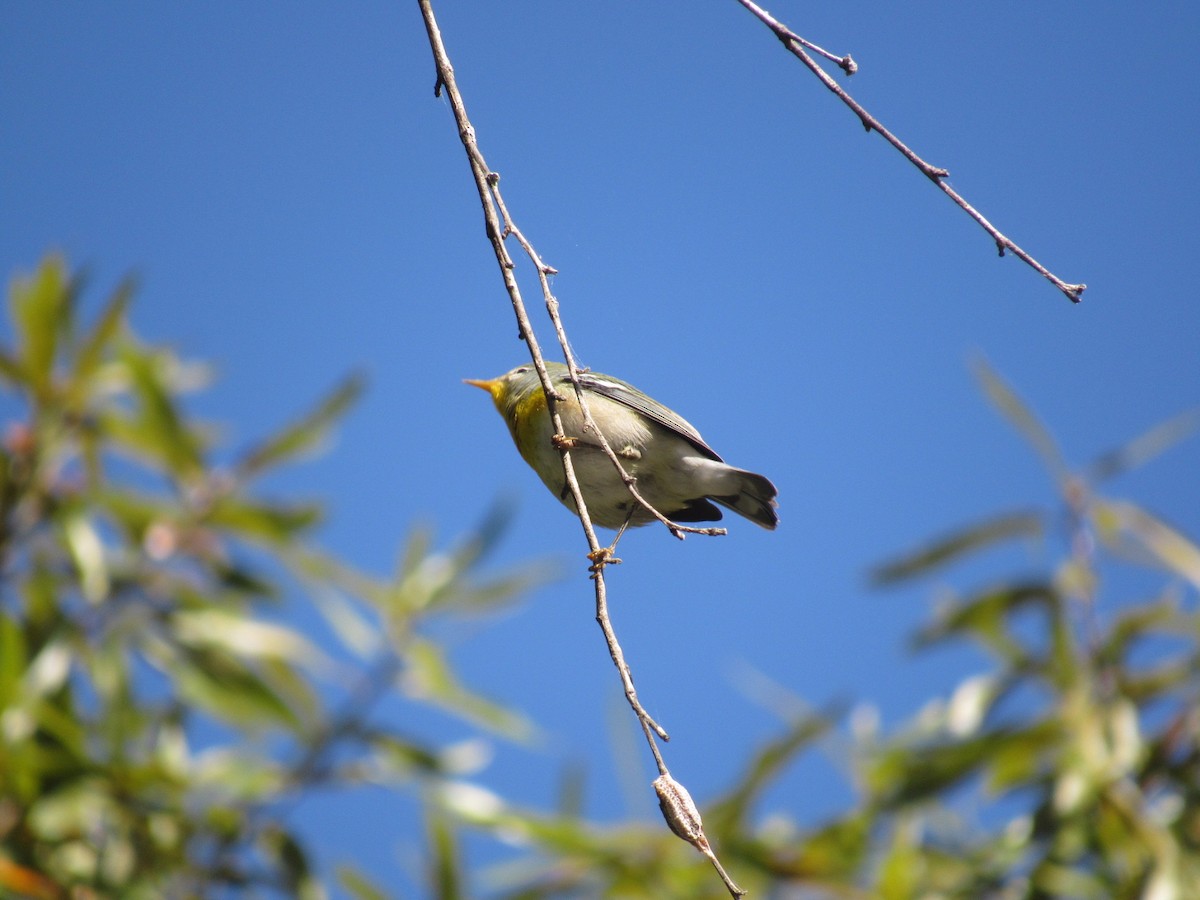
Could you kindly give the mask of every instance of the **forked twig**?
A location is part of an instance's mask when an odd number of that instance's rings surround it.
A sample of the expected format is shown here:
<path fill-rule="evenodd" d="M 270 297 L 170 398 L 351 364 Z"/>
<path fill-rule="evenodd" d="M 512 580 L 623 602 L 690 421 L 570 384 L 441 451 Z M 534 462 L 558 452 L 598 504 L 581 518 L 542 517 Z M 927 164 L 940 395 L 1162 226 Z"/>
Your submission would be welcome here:
<path fill-rule="evenodd" d="M 557 404 L 562 400 L 550 379 L 513 271 L 515 265 L 504 244 L 509 235 L 515 236 L 536 268 L 548 311 L 561 344 L 585 424 L 621 474 L 633 497 L 667 526 L 676 537 L 683 538 L 683 532 L 724 533 L 723 529 L 700 529 L 677 525 L 664 517 L 637 493 L 633 476 L 629 476 L 590 415 L 564 329 L 558 314 L 558 303 L 549 289 L 548 277 L 556 271 L 544 263 L 510 216 L 499 190 L 499 175 L 489 168 L 479 147 L 429 0 L 418 0 L 434 57 L 436 70 L 435 96 L 445 88 L 473 174 L 483 210 L 488 238 L 493 248 L 517 320 L 521 338 L 526 341 L 546 398 L 555 435 L 566 436 Z M 730 879 L 704 837 L 697 812 L 681 786 L 671 778 L 654 736 L 668 741 L 667 732 L 648 714 L 638 699 L 629 668 L 612 627 L 608 609 L 604 567 L 613 561 L 610 548 L 600 547 L 571 460 L 570 441 L 558 441 L 566 480 L 589 546 L 590 569 L 595 586 L 596 618 L 602 629 L 611 658 L 620 675 L 626 698 L 638 719 L 660 774 L 654 785 L 667 821 L 673 831 L 698 848 L 712 863 L 732 896 L 739 897 L 745 893 Z M 671 787 L 664 797 L 664 784 Z"/>
<path fill-rule="evenodd" d="M 858 117 L 867 131 L 875 131 L 896 149 L 984 229 L 993 239 L 1001 256 L 1010 251 L 1048 280 L 1073 302 L 1079 303 L 1087 284 L 1069 284 L 1055 275 L 1009 238 L 1004 235 L 947 183 L 948 170 L 931 165 L 920 157 L 883 125 L 852 97 L 805 51 L 806 47 L 841 66 L 848 76 L 857 71 L 857 65 L 849 55 L 839 57 L 822 49 L 800 37 L 751 0 L 736 0 L 771 30 L 786 48 L 817 76 L 825 86 L 842 100 Z"/>

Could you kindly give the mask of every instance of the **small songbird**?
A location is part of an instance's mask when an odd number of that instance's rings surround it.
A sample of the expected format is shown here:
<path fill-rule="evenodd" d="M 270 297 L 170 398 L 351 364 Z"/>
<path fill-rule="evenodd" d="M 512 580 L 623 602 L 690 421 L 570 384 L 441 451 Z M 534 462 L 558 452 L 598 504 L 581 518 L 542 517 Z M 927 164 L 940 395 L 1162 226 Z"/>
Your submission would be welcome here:
<path fill-rule="evenodd" d="M 776 488 L 766 477 L 727 465 L 686 420 L 625 381 L 595 372 L 581 372 L 579 378 L 590 414 L 628 473 L 636 477 L 635 489 L 659 512 L 678 523 L 720 521 L 719 504 L 770 530 L 778 524 Z M 557 403 L 579 485 L 593 523 L 612 529 L 649 524 L 655 519 L 632 496 L 610 460 L 585 429 L 576 394 L 564 363 L 546 362 L 547 371 L 558 394 L 565 399 Z M 534 367 L 527 363 L 491 380 L 464 380 L 489 392 L 521 455 L 551 491 L 573 512 L 576 507 L 565 481 L 560 452 L 552 441 L 553 427 L 541 383 Z"/>

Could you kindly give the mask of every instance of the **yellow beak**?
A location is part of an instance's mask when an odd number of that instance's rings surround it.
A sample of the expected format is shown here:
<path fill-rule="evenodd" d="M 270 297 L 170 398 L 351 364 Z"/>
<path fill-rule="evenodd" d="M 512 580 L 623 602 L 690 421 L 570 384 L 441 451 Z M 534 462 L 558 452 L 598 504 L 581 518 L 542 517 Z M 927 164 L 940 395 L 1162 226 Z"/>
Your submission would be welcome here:
<path fill-rule="evenodd" d="M 491 394 L 494 401 L 498 401 L 503 388 L 502 380 L 499 378 L 488 380 L 464 379 L 464 383 L 483 389 Z"/>

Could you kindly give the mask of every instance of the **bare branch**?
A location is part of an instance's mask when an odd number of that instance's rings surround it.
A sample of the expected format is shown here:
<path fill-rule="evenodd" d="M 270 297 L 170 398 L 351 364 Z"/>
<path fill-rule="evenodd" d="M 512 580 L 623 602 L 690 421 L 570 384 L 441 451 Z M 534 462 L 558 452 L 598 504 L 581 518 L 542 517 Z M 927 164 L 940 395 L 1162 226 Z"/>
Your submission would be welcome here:
<path fill-rule="evenodd" d="M 556 404 L 563 398 L 557 394 L 546 370 L 539 343 L 526 311 L 514 271 L 515 266 L 504 244 L 506 234 L 514 234 L 531 255 L 544 287 L 548 292 L 547 273 L 554 270 L 545 265 L 508 216 L 499 192 L 499 175 L 491 170 L 478 147 L 474 128 L 471 124 L 429 0 L 419 0 L 437 69 L 436 94 L 445 88 L 459 129 L 459 135 L 469 160 L 484 213 L 487 234 L 492 246 L 517 319 L 520 336 L 527 344 L 540 379 L 556 434 L 564 434 L 564 426 Z M 608 560 L 596 536 L 573 466 L 569 449 L 564 444 L 561 448 L 565 479 L 574 501 L 588 543 L 596 594 L 597 616 L 601 621 L 609 651 L 620 674 L 628 701 L 641 722 L 665 740 L 669 738 L 666 731 L 652 719 L 638 701 L 629 670 L 609 621 L 603 567 Z M 503 209 L 506 225 L 502 228 L 498 209 Z"/>
<path fill-rule="evenodd" d="M 548 312 L 562 348 L 586 428 L 591 433 L 622 476 L 632 496 L 682 540 L 684 533 L 725 534 L 724 529 L 684 527 L 665 518 L 636 491 L 636 479 L 628 474 L 591 416 L 570 347 L 548 279 L 557 270 L 546 264 L 516 225 L 505 204 L 499 188 L 500 177 L 487 164 L 479 148 L 429 0 L 418 0 L 436 64 L 435 96 L 445 88 L 473 174 L 484 213 L 487 234 L 512 303 L 521 338 L 526 341 L 546 399 L 564 469 L 564 475 L 589 545 L 590 573 L 595 585 L 596 618 L 602 630 L 611 657 L 618 671 L 627 701 L 638 719 L 661 776 L 654 784 L 661 800 L 665 784 L 671 787 L 671 797 L 685 797 L 687 809 L 681 814 L 690 821 L 689 808 L 699 830 L 699 816 L 683 788 L 671 778 L 654 736 L 668 741 L 668 733 L 649 715 L 638 699 L 631 673 L 613 628 L 608 608 L 604 568 L 618 561 L 613 554 L 616 544 L 600 547 L 573 466 L 570 452 L 574 442 L 566 435 L 557 404 L 562 401 L 548 375 L 537 339 L 527 314 L 514 272 L 515 265 L 504 244 L 508 236 L 515 236 L 536 269 Z M 733 897 L 740 897 L 743 893 L 726 873 L 700 830 L 698 840 L 688 838 L 711 861 Z M 668 822 L 678 835 L 677 821 L 668 817 Z"/>
<path fill-rule="evenodd" d="M 1001 256 L 1010 251 L 1049 281 L 1073 302 L 1079 302 L 1087 284 L 1070 284 L 1057 277 L 1018 245 L 1003 234 L 945 181 L 950 175 L 946 169 L 933 166 L 921 158 L 847 93 L 804 49 L 807 48 L 836 63 L 850 76 L 857 71 L 857 65 L 849 55 L 838 57 L 800 37 L 751 0 L 736 0 L 771 30 L 786 48 L 817 76 L 821 82 L 856 114 L 867 131 L 875 131 L 895 148 L 984 229 L 993 239 Z"/>

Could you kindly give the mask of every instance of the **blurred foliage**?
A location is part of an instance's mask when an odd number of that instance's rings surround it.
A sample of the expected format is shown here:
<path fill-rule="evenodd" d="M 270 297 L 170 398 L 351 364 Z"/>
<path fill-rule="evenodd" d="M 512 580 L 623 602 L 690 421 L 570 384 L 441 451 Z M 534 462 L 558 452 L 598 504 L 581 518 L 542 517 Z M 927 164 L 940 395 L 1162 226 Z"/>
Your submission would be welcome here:
<path fill-rule="evenodd" d="M 53 257 L 10 291 L 14 341 L 0 350 L 0 379 L 24 411 L 4 431 L 0 460 L 0 894 L 29 898 L 268 896 L 322 897 L 332 886 L 288 822 L 289 807 L 309 788 L 371 783 L 416 788 L 425 831 L 427 895 L 449 900 L 482 892 L 497 898 L 715 898 L 728 896 L 708 864 L 657 820 L 600 826 L 582 817 L 577 780 L 568 778 L 559 811 L 523 809 L 489 788 L 462 748 L 442 747 L 380 724 L 371 712 L 385 693 L 448 710 L 497 735 L 523 736 L 530 723 L 462 684 L 427 624 L 434 618 L 504 605 L 542 575 L 536 568 L 483 579 L 477 565 L 502 526 L 496 518 L 452 551 L 434 552 L 428 534 L 412 534 L 393 578 L 376 579 L 310 547 L 306 538 L 321 511 L 313 505 L 264 499 L 256 481 L 315 446 L 361 389 L 352 379 L 293 424 L 219 466 L 212 431 L 195 422 L 181 399 L 204 373 L 132 336 L 126 318 L 131 286 L 119 287 L 89 327 L 77 321 L 79 282 Z M 706 832 L 730 872 L 754 896 L 781 898 L 1188 898 L 1200 896 L 1200 550 L 1191 539 L 1131 501 L 1101 494 L 1104 481 L 1152 458 L 1197 428 L 1200 414 L 1188 412 L 1077 471 L 1067 464 L 1049 432 L 1001 379 L 981 363 L 977 370 L 986 394 L 1032 445 L 1050 471 L 1058 495 L 1049 508 L 1000 511 L 878 567 L 873 576 L 882 585 L 947 573 L 963 559 L 1016 541 L 1063 549 L 1044 569 L 969 587 L 944 603 L 915 639 L 918 650 L 966 641 L 982 649 L 982 668 L 890 735 L 852 714 L 848 760 L 858 798 L 846 812 L 814 825 L 778 812 L 762 816 L 780 777 L 801 753 L 818 752 L 842 729 L 837 715 L 799 716 L 747 759 L 733 783 L 704 809 Z M 285 623 L 296 595 L 311 597 L 329 621 L 341 647 L 319 649 Z M 462 851 L 466 832 L 480 832 L 514 848 L 511 860 L 480 873 Z M 334 875 L 344 895 L 369 900 L 398 896 L 367 873 L 342 865 Z M 1120 596 L 1125 565 L 1159 572 L 1153 596 Z"/>
<path fill-rule="evenodd" d="M 528 723 L 459 683 L 440 646 L 427 636 L 429 620 L 506 604 L 546 574 L 540 566 L 484 579 L 478 564 L 503 525 L 499 515 L 451 551 L 435 552 L 423 531 L 412 535 L 393 578 L 375 579 L 309 547 L 306 538 L 321 516 L 319 506 L 264 498 L 258 480 L 316 447 L 362 389 L 350 378 L 308 414 L 222 464 L 213 432 L 189 415 L 183 396 L 204 383 L 205 371 L 135 337 L 126 318 L 133 285 L 121 284 L 89 325 L 79 321 L 81 283 L 56 256 L 10 286 L 11 343 L 0 347 L 0 377 L 7 413 L 0 453 L 0 896 L 38 898 L 268 896 L 325 897 L 308 851 L 288 824 L 288 812 L 305 790 L 375 784 L 418 788 L 473 766 L 470 747 L 441 747 L 380 723 L 371 714 L 384 695 L 437 706 L 505 735 L 527 734 Z M 287 624 L 289 603 L 309 595 L 324 612 L 342 646 L 321 650 Z M 354 895 L 373 896 L 367 875 L 345 867 L 339 879 Z"/>

